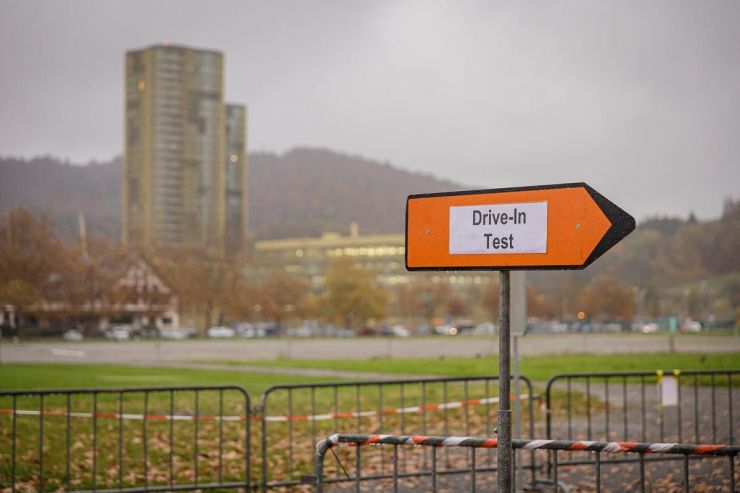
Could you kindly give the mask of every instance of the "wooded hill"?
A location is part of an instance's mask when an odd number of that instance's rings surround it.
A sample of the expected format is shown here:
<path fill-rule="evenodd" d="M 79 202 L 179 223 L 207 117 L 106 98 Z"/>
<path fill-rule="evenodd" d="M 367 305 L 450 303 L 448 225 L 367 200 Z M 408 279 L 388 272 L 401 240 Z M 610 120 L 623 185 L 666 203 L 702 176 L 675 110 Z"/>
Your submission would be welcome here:
<path fill-rule="evenodd" d="M 693 218 L 653 218 L 642 222 L 632 234 L 586 271 L 529 273 L 529 277 L 545 297 L 543 301 L 556 313 L 579 302 L 581 288 L 590 281 L 600 276 L 617 280 L 635 293 L 641 305 L 637 312 L 657 316 L 664 314 L 681 314 L 699 318 L 710 316 L 733 317 L 740 307 L 740 201 L 727 200 L 721 218 L 700 223 Z M 458 184 L 363 158 L 320 149 L 300 148 L 283 154 L 255 153 L 250 155 L 249 205 L 252 235 L 259 239 L 318 236 L 326 231 L 347 232 L 350 221 L 358 222 L 362 233 L 403 233 L 405 199 L 408 194 L 466 188 Z M 89 232 L 117 240 L 120 235 L 120 196 L 121 160 L 76 167 L 51 157 L 39 157 L 28 161 L 0 157 L 0 212 L 17 206 L 49 215 L 62 237 L 68 240 L 77 236 L 77 212 L 85 213 Z"/>
<path fill-rule="evenodd" d="M 118 240 L 120 238 L 121 178 L 121 162 L 119 158 L 103 163 L 91 163 L 85 166 L 73 165 L 50 156 L 43 156 L 27 160 L 11 158 L 0 158 L 0 212 L 20 206 L 33 212 L 46 214 L 54 223 L 61 236 L 67 240 L 77 235 L 78 212 L 84 213 L 88 224 L 88 228 L 92 233 Z"/>
<path fill-rule="evenodd" d="M 358 222 L 362 233 L 399 233 L 403 231 L 406 195 L 414 193 L 461 189 L 466 187 L 424 174 L 403 170 L 384 163 L 321 149 L 299 148 L 283 154 L 251 153 L 249 159 L 249 192 L 250 230 L 255 238 L 264 239 L 320 236 L 324 231 L 347 232 L 351 221 Z M 27 160 L 0 157 L 0 212 L 17 206 L 49 215 L 64 239 L 76 235 L 78 211 L 85 214 L 89 231 L 115 239 L 120 238 L 121 180 L 121 159 L 81 166 L 62 162 L 47 155 Z"/>

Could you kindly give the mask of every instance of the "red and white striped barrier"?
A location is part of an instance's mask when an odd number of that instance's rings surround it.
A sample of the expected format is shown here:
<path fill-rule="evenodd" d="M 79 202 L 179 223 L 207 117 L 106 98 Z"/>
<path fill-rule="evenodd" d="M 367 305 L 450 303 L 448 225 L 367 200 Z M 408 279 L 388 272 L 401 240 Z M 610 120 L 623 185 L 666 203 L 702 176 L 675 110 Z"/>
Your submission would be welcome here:
<path fill-rule="evenodd" d="M 490 404 L 497 404 L 499 400 L 498 396 L 480 399 L 476 399 L 435 404 L 430 404 L 391 409 L 375 410 L 295 416 L 287 415 L 265 416 L 264 420 L 268 422 L 303 422 L 337 420 L 391 415 L 410 414 L 449 409 L 455 409 Z M 139 413 L 112 413 L 70 412 L 50 410 L 45 411 L 33 410 L 24 410 L 0 409 L 0 415 L 33 416 L 57 417 L 88 418 L 123 420 L 181 421 L 207 421 L 242 422 L 248 419 L 244 416 L 183 415 L 143 414 Z M 261 421 L 263 417 L 257 416 L 250 416 L 251 421 Z M 522 394 L 519 399 L 524 400 L 533 397 L 528 394 Z"/>
<path fill-rule="evenodd" d="M 585 451 L 617 453 L 670 454 L 712 456 L 737 456 L 740 452 L 740 447 L 736 446 L 702 444 L 698 445 L 671 443 L 609 442 L 583 441 L 544 440 L 532 440 L 514 439 L 511 446 L 516 449 L 538 450 Z M 342 443 L 364 446 L 369 445 L 389 444 L 398 445 L 414 445 L 442 447 L 495 448 L 499 444 L 496 438 L 418 436 L 334 434 L 317 444 L 317 451 L 321 456 L 327 449 Z"/>

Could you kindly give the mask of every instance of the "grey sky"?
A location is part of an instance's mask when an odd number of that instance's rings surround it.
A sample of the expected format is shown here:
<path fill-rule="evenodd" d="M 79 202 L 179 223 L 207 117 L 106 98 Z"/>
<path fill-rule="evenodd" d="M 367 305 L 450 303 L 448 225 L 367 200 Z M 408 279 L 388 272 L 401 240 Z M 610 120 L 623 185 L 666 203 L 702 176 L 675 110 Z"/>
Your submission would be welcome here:
<path fill-rule="evenodd" d="M 585 180 L 639 218 L 658 212 L 682 214 L 695 210 L 701 218 L 718 215 L 724 197 L 740 194 L 740 2 L 650 1 L 509 2 L 475 1 L 277 1 L 273 2 L 95 1 L 0 1 L 0 155 L 32 155 L 50 153 L 77 161 L 109 158 L 121 152 L 124 51 L 165 41 L 223 50 L 226 57 L 225 89 L 228 100 L 249 104 L 250 150 L 284 151 L 299 144 L 326 147 L 453 179 L 477 188 Z"/>

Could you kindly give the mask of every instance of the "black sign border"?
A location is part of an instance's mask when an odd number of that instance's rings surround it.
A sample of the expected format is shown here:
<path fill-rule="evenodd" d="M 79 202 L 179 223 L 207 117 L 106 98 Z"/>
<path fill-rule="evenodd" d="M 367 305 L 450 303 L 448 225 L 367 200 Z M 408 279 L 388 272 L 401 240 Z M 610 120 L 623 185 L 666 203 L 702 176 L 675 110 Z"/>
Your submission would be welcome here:
<path fill-rule="evenodd" d="M 404 252 L 406 271 L 481 271 L 544 270 L 580 270 L 584 269 L 632 232 L 636 226 L 636 219 L 584 182 L 567 183 L 493 189 L 452 191 L 409 195 L 406 202 L 405 223 L 405 247 Z M 573 265 L 514 266 L 490 266 L 486 267 L 470 266 L 420 267 L 409 267 L 408 260 L 408 226 L 409 202 L 414 199 L 437 197 L 469 195 L 559 189 L 565 188 L 581 188 L 585 189 L 610 222 L 610 227 L 583 264 Z"/>

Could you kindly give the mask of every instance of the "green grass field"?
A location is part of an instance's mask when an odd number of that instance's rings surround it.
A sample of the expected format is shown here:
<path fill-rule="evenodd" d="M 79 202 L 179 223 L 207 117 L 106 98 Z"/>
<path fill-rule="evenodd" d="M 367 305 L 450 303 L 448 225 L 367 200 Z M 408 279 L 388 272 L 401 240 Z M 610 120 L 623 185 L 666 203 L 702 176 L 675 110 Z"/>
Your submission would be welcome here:
<path fill-rule="evenodd" d="M 257 396 L 271 385 L 294 383 L 307 383 L 327 380 L 326 378 L 250 373 L 235 371 L 120 366 L 116 365 L 34 364 L 5 364 L 0 367 L 0 390 L 73 388 L 90 387 L 129 387 L 205 385 L 236 385 L 244 387 L 251 395 Z"/>
<path fill-rule="evenodd" d="M 678 369 L 688 370 L 699 369 L 740 369 L 740 353 L 692 354 L 679 354 L 659 353 L 657 354 L 640 354 L 596 355 L 588 354 L 529 356 L 520 358 L 521 373 L 533 380 L 544 381 L 557 373 L 630 371 L 643 370 L 648 371 Z M 411 375 L 434 375 L 457 376 L 489 375 L 498 373 L 498 358 L 494 357 L 462 358 L 452 358 L 415 359 L 327 360 L 285 360 L 240 362 L 228 361 L 223 363 L 235 365 L 246 364 L 258 366 L 289 368 L 316 368 L 334 370 L 366 371 L 380 373 L 395 373 Z"/>
<path fill-rule="evenodd" d="M 247 389 L 254 397 L 272 385 L 347 380 L 337 377 L 311 377 L 296 375 L 267 374 L 235 371 L 99 365 L 49 364 L 5 364 L 0 367 L 0 390 L 99 387 L 208 385 L 238 385 Z M 544 381 L 558 373 L 675 369 L 740 369 L 740 353 L 696 354 L 660 354 L 610 355 L 588 355 L 530 356 L 521 358 L 521 373 L 535 381 Z M 314 360 L 263 360 L 243 362 L 230 361 L 222 362 L 237 367 L 241 365 L 287 368 L 316 368 L 332 370 L 414 375 L 465 376 L 489 375 L 498 374 L 498 359 L 494 357 L 462 358 L 457 357 L 426 359 Z"/>

